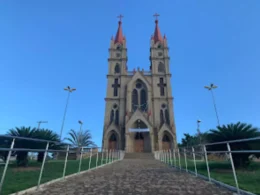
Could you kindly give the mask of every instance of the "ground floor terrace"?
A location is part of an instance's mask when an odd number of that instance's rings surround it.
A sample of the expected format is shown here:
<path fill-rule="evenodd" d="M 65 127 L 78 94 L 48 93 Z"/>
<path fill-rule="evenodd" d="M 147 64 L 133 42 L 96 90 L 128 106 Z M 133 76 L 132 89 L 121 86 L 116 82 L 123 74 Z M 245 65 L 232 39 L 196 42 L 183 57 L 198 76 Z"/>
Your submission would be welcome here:
<path fill-rule="evenodd" d="M 107 133 L 106 138 L 104 142 L 104 147 L 110 150 L 114 150 L 119 149 L 123 150 L 127 153 L 134 153 L 138 152 L 145 153 L 150 153 L 159 150 L 164 150 L 175 149 L 176 145 L 175 137 L 172 132 L 166 129 L 161 129 L 158 133 L 158 131 L 155 132 L 154 128 L 153 128 L 140 120 L 136 120 L 130 127 L 126 127 L 124 132 L 120 132 L 116 130 L 111 130 Z"/>

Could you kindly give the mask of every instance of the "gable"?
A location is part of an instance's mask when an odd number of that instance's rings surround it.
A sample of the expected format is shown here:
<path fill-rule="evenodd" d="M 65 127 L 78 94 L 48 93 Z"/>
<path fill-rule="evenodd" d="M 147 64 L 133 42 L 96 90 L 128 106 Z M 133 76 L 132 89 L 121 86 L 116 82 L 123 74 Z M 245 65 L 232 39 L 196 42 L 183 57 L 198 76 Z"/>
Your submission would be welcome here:
<path fill-rule="evenodd" d="M 126 126 L 129 127 L 137 120 L 139 119 L 140 120 L 146 124 L 146 125 L 150 130 L 150 131 L 152 130 L 152 126 L 150 122 L 146 119 L 142 113 L 143 112 L 141 112 L 138 110 L 137 109 L 128 121 L 127 120 Z"/>
<path fill-rule="evenodd" d="M 151 89 L 151 85 L 147 79 L 140 73 L 142 72 L 137 71 L 131 79 L 127 85 L 127 89 L 130 90 L 132 90 L 134 83 L 139 79 L 145 84 L 149 92 Z"/>
<path fill-rule="evenodd" d="M 173 136 L 173 134 L 169 125 L 165 123 L 164 123 L 160 129 L 158 133 L 159 137 L 162 137 L 164 131 L 166 131 L 171 135 Z"/>

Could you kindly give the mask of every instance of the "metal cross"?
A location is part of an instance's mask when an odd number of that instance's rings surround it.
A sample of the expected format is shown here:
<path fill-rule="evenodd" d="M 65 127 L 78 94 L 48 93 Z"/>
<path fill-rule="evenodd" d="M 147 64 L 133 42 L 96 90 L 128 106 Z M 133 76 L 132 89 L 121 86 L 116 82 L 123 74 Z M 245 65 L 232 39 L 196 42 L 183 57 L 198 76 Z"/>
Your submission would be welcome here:
<path fill-rule="evenodd" d="M 156 19 L 157 20 L 160 15 L 157 13 L 156 13 L 153 15 Z"/>
<path fill-rule="evenodd" d="M 121 21 L 123 17 L 124 16 L 120 14 L 120 15 L 116 17 L 119 18 L 120 23 Z"/>

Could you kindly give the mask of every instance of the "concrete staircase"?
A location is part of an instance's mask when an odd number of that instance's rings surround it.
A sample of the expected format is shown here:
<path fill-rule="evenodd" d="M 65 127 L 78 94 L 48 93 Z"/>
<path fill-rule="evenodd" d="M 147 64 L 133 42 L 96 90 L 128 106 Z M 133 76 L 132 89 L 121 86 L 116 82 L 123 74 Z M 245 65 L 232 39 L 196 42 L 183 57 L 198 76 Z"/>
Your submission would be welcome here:
<path fill-rule="evenodd" d="M 154 154 L 152 153 L 125 153 L 124 159 L 154 159 Z"/>

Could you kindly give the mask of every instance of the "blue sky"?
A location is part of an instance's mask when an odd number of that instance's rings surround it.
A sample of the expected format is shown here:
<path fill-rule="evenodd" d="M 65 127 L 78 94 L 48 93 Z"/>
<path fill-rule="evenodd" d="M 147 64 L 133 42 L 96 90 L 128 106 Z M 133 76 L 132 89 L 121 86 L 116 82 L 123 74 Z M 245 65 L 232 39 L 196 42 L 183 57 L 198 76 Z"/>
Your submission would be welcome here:
<path fill-rule="evenodd" d="M 212 82 L 220 87 L 214 91 L 221 124 L 240 121 L 250 123 L 260 128 L 260 91 L 259 87 L 260 79 L 260 28 L 259 24 L 260 14 L 260 0 L 195 0 L 152 0 L 146 1 L 106 0 L 92 1 L 80 0 L 76 1 L 58 0 L 22 0 L 1 0 L 0 5 L 0 91 L 1 96 L 0 107 L 0 134 L 16 126 L 37 126 L 37 121 L 47 119 L 48 123 L 41 126 L 60 132 L 61 123 L 67 95 L 63 88 L 69 85 L 78 89 L 71 96 L 64 128 L 64 137 L 70 129 L 79 129 L 78 119 L 84 122 L 83 128 L 91 130 L 95 143 L 101 144 L 105 106 L 106 82 L 108 50 L 111 36 L 116 34 L 117 26 L 117 15 L 123 14 L 123 32 L 127 39 L 129 61 L 127 66 L 130 70 L 138 66 L 147 69 L 149 68 L 149 41 L 154 29 L 154 20 L 153 15 L 156 11 L 160 14 L 159 25 L 162 33 L 167 35 L 171 58 L 172 86 L 178 141 L 186 131 L 192 134 L 196 132 L 196 121 L 199 117 L 202 121 L 201 130 L 205 131 L 216 126 L 216 119 L 210 93 L 202 87 Z"/>

